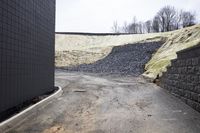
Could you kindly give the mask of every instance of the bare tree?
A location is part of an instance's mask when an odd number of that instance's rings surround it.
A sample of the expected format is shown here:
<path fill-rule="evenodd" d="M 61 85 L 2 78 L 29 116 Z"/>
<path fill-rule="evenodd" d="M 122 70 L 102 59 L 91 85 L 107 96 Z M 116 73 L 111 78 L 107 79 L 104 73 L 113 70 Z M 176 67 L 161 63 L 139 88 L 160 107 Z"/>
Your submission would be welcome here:
<path fill-rule="evenodd" d="M 155 16 L 152 23 L 152 28 L 153 32 L 160 32 L 160 28 L 159 19 L 157 16 Z"/>
<path fill-rule="evenodd" d="M 128 33 L 138 34 L 137 33 L 137 28 L 138 24 L 137 26 L 137 21 L 136 17 L 134 17 L 132 22 L 133 23 L 129 24 L 128 29 Z"/>
<path fill-rule="evenodd" d="M 144 23 L 140 21 L 140 22 L 137 23 L 137 33 L 139 34 L 143 34 L 145 32 L 144 29 Z"/>
<path fill-rule="evenodd" d="M 114 21 L 113 24 L 112 28 L 112 32 L 117 33 L 121 32 L 120 31 L 120 26 L 119 26 L 117 21 Z"/>
<path fill-rule="evenodd" d="M 149 20 L 145 22 L 144 25 L 145 30 L 147 33 L 151 33 L 152 31 L 152 22 L 153 21 Z"/>
<path fill-rule="evenodd" d="M 176 11 L 174 7 L 168 6 L 166 6 L 162 8 L 157 14 L 157 19 L 158 17 L 161 32 L 164 32 L 173 30 L 172 28 L 173 26 L 174 28 L 173 23 L 175 20 L 176 15 Z"/>
<path fill-rule="evenodd" d="M 177 9 L 176 14 L 174 21 L 174 29 L 172 30 L 176 30 L 181 28 L 182 26 L 182 18 L 183 10 L 178 11 Z"/>
<path fill-rule="evenodd" d="M 183 27 L 187 27 L 190 26 L 195 25 L 196 17 L 195 13 L 190 13 L 192 12 L 184 11 L 186 12 L 182 12 L 182 25 Z"/>
<path fill-rule="evenodd" d="M 140 21 L 139 23 L 136 18 L 137 17 L 134 17 L 132 22 L 128 24 L 127 22 L 124 22 L 124 24 L 121 28 L 118 24 L 117 21 L 114 21 L 112 29 L 113 32 L 118 33 L 120 32 L 138 34 L 156 32 L 163 32 L 175 30 L 186 27 L 196 24 L 196 14 L 188 11 L 178 10 L 171 6 L 166 6 L 162 8 L 161 8 L 158 13 L 157 13 L 153 19 L 154 20 L 149 20 L 144 23 Z"/>
<path fill-rule="evenodd" d="M 122 32 L 127 33 L 129 32 L 128 27 L 128 25 L 126 21 L 125 20 L 123 27 L 122 28 Z"/>

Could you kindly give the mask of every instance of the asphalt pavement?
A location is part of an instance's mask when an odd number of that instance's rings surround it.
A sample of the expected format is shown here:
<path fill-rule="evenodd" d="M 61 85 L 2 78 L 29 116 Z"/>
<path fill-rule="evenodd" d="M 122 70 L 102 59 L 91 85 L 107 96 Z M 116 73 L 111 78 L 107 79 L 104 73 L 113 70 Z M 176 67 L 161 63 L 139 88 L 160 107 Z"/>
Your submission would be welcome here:
<path fill-rule="evenodd" d="M 152 83 L 146 82 L 143 78 L 139 77 L 112 75 L 105 75 L 76 72 L 71 72 L 59 71 L 57 70 L 55 74 L 55 84 L 61 86 L 64 92 L 62 96 L 52 101 L 47 105 L 33 114 L 27 119 L 23 120 L 22 124 L 13 129 L 10 133 L 200 133 L 200 114 L 163 89 Z"/>

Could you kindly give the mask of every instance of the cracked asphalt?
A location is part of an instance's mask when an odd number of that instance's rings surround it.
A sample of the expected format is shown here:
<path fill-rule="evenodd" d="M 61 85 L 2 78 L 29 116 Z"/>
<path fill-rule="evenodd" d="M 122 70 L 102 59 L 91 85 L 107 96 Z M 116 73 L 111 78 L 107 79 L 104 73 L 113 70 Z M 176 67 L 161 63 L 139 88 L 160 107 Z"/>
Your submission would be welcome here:
<path fill-rule="evenodd" d="M 161 88 L 152 83 L 148 83 L 142 77 L 137 77 L 114 75 L 105 75 L 74 72 L 69 72 L 58 70 L 56 70 L 55 77 L 55 84 L 61 86 L 64 92 L 62 96 L 52 101 L 34 114 L 32 114 L 19 125 L 13 129 L 10 133 L 200 133 L 200 114 Z"/>

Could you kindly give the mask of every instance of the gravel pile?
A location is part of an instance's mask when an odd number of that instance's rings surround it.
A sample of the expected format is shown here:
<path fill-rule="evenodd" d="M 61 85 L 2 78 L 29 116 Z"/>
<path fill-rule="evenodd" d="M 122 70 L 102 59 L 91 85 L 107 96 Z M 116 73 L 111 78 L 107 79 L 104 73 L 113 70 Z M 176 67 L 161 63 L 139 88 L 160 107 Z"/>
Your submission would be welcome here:
<path fill-rule="evenodd" d="M 150 43 L 146 43 L 130 44 L 119 46 L 114 47 L 112 51 L 108 56 L 103 59 L 96 62 L 92 64 L 82 64 L 78 66 L 72 67 L 65 67 L 64 69 L 68 70 L 69 71 L 79 71 L 83 72 L 100 73 L 118 74 L 127 75 L 132 75 L 137 76 L 143 73 L 144 71 L 145 64 L 149 61 L 152 55 L 162 44 L 161 42 L 152 42 Z"/>

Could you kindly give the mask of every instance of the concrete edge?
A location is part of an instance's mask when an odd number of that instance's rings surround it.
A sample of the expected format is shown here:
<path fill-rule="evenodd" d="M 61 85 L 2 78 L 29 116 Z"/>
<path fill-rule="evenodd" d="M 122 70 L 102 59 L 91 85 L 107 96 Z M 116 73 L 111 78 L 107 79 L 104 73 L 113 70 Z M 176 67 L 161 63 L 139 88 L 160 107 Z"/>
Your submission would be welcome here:
<path fill-rule="evenodd" d="M 0 132 L 2 133 L 10 131 L 10 130 L 19 125 L 26 119 L 28 119 L 31 115 L 31 114 L 35 113 L 43 108 L 51 102 L 49 101 L 53 101 L 52 100 L 61 96 L 63 92 L 62 88 L 60 86 L 56 86 L 58 87 L 58 90 L 56 92 L 42 100 L 35 104 L 29 107 L 21 112 L 6 120 L 0 123 Z"/>

